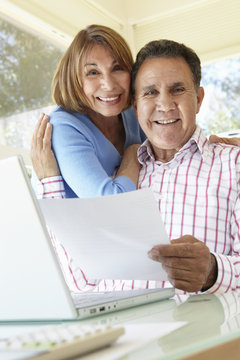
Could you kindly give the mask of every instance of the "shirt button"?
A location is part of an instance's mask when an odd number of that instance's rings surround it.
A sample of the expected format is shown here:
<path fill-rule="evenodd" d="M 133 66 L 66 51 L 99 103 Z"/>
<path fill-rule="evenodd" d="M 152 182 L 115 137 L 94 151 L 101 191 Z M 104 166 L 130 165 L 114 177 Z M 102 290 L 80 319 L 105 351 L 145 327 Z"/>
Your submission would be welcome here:
<path fill-rule="evenodd" d="M 154 192 L 154 196 L 156 201 L 162 200 L 163 199 L 163 195 L 161 194 L 157 194 L 159 193 Z"/>
<path fill-rule="evenodd" d="M 162 167 L 163 170 L 167 171 L 168 170 L 168 166 L 164 165 Z"/>

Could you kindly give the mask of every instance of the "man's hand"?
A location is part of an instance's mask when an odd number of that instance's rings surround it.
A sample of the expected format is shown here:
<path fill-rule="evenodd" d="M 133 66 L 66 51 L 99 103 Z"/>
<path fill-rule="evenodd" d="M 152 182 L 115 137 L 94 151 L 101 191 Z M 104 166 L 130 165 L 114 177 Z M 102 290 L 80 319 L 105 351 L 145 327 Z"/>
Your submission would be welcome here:
<path fill-rule="evenodd" d="M 217 278 L 217 263 L 214 255 L 211 254 L 208 248 L 204 243 L 189 235 L 186 235 L 182 237 L 171 241 L 171 245 L 160 245 L 154 246 L 148 254 L 151 259 L 161 262 L 164 269 L 168 273 L 168 278 L 172 285 L 176 288 L 189 292 L 205 291 L 211 287 L 215 282 Z"/>
<path fill-rule="evenodd" d="M 240 138 L 235 137 L 231 138 L 225 138 L 219 137 L 215 135 L 212 135 L 209 137 L 209 141 L 212 143 L 222 143 L 231 145 L 240 146 Z"/>
<path fill-rule="evenodd" d="M 32 139 L 31 148 L 31 158 L 34 169 L 40 181 L 44 178 L 60 175 L 60 171 L 54 154 L 51 148 L 51 144 L 52 126 L 49 122 L 49 118 L 46 114 L 42 114 L 35 128 Z"/>

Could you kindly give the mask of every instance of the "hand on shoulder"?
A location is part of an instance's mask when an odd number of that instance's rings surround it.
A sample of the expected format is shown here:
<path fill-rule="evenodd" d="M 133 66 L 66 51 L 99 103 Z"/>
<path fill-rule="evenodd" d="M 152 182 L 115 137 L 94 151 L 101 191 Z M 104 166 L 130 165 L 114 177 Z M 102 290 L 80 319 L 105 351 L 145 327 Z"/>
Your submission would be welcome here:
<path fill-rule="evenodd" d="M 35 172 L 40 180 L 44 178 L 60 175 L 60 172 L 57 161 L 53 152 L 51 148 L 51 144 L 52 126 L 49 121 L 50 120 L 49 116 L 48 116 L 43 113 L 40 117 L 35 128 L 32 139 L 31 148 L 31 158 L 33 167 Z"/>
<path fill-rule="evenodd" d="M 240 146 L 240 138 L 235 137 L 231 138 L 218 137 L 217 135 L 212 135 L 209 137 L 209 141 L 212 143 L 222 143 L 230 145 Z"/>

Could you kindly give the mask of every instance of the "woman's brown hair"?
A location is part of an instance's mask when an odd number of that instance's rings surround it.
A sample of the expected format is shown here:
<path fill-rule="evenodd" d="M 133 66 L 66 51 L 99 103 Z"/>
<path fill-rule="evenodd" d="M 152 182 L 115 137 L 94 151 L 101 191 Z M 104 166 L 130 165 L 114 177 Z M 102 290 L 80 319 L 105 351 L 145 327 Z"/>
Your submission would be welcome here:
<path fill-rule="evenodd" d="M 80 71 L 82 64 L 84 58 L 88 52 L 96 43 L 104 46 L 110 50 L 116 60 L 122 68 L 130 73 L 132 69 L 133 61 L 132 55 L 129 47 L 125 40 L 115 31 L 110 28 L 100 25 L 91 25 L 78 33 L 65 53 L 59 63 L 54 76 L 52 84 L 52 97 L 56 104 L 68 111 L 82 113 L 86 112 L 89 107 L 87 100 L 85 97 L 82 86 L 81 71 Z M 130 96 L 126 108 L 130 106 L 131 102 Z"/>

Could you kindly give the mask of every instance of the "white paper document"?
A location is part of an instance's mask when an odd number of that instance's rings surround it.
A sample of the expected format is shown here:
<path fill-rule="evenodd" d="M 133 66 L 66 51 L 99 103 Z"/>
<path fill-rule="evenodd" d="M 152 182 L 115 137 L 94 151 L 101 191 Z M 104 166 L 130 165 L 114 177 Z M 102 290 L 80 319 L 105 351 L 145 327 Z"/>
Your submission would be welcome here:
<path fill-rule="evenodd" d="M 149 188 L 126 193 L 95 198 L 82 199 L 78 198 L 72 199 L 50 199 L 38 200 L 47 225 L 55 235 L 58 241 L 64 246 L 76 263 L 85 273 L 89 279 L 113 279 L 136 280 L 167 280 L 166 274 L 159 263 L 148 258 L 147 253 L 154 245 L 170 243 L 166 232 L 153 194 Z"/>

